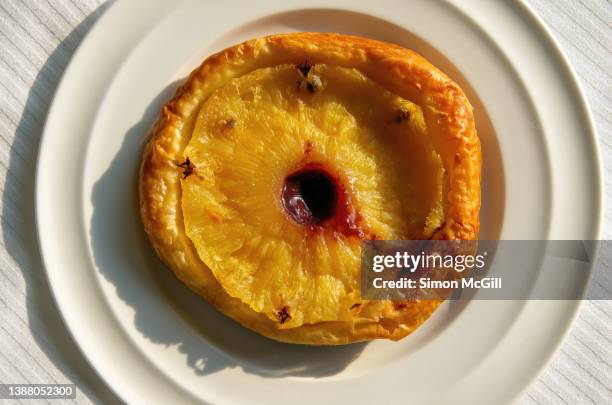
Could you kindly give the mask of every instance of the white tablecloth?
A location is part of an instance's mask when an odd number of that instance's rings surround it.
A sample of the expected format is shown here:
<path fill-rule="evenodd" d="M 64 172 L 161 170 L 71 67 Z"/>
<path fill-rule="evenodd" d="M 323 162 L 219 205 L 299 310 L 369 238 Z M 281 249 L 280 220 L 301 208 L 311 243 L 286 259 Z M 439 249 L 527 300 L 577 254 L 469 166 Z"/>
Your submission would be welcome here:
<path fill-rule="evenodd" d="M 64 326 L 51 297 L 45 278 L 37 245 L 34 215 L 34 178 L 36 157 L 43 123 L 55 89 L 63 71 L 80 41 L 107 6 L 99 0 L 0 0 L 0 168 L 2 231 L 0 250 L 0 383 L 58 383 L 75 382 L 78 388 L 77 403 L 112 403 L 117 401 L 80 354 Z M 607 205 L 603 239 L 612 239 L 612 95 L 611 87 L 612 57 L 612 3 L 608 0 L 528 0 L 551 28 L 575 67 L 586 91 L 596 120 L 603 155 Z M 565 403 L 612 403 L 612 301 L 586 302 L 572 331 L 553 361 L 521 398 L 520 402 L 540 404 Z M 71 403 L 67 400 L 52 403 Z"/>

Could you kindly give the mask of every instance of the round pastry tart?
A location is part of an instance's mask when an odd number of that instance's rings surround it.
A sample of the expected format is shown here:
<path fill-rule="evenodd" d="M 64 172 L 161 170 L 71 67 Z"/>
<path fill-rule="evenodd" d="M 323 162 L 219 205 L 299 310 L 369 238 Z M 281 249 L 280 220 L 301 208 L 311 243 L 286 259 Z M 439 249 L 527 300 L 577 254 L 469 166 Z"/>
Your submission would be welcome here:
<path fill-rule="evenodd" d="M 420 56 L 399 46 L 363 38 L 327 33 L 296 33 L 251 40 L 209 57 L 193 72 L 162 111 L 143 154 L 140 177 L 140 209 L 146 232 L 158 254 L 184 283 L 237 322 L 265 336 L 284 342 L 319 345 L 335 345 L 378 338 L 401 339 L 419 327 L 439 305 L 441 301 L 364 301 L 360 295 L 360 241 L 370 239 L 476 239 L 479 227 L 481 153 L 470 104 L 459 86 Z"/>

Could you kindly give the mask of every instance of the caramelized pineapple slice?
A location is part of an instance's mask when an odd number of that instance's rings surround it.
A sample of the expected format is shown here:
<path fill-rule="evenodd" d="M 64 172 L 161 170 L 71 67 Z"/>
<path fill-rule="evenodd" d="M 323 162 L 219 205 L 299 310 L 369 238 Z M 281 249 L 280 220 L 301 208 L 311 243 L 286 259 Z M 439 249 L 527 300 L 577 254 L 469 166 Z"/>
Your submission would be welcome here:
<path fill-rule="evenodd" d="M 444 173 L 441 160 L 430 142 L 421 111 L 417 106 L 386 91 L 354 69 L 321 65 L 282 66 L 256 70 L 233 80 L 214 92 L 201 108 L 190 142 L 184 153 L 194 168 L 182 181 L 182 206 L 186 232 L 201 258 L 227 293 L 276 321 L 279 328 L 293 328 L 305 324 L 354 319 L 353 305 L 360 300 L 360 240 L 365 239 L 427 239 L 441 224 L 443 216 L 442 187 Z"/>

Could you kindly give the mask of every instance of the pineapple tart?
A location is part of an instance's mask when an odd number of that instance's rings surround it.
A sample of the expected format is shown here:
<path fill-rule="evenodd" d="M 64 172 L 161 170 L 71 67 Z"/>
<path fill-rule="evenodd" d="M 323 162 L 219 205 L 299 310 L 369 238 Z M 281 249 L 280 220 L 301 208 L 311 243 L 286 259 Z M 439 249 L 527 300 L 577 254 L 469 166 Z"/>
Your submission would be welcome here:
<path fill-rule="evenodd" d="M 240 324 L 270 338 L 285 342 L 316 345 L 335 345 L 381 338 L 400 340 L 428 319 L 441 301 L 365 301 L 360 296 L 360 242 L 369 239 L 476 239 L 479 229 L 481 153 L 471 107 L 460 87 L 418 54 L 398 46 L 369 39 L 329 33 L 295 33 L 250 40 L 209 57 L 191 75 L 162 110 L 145 149 L 140 172 L 140 210 L 145 229 L 157 253 L 181 281 Z"/>

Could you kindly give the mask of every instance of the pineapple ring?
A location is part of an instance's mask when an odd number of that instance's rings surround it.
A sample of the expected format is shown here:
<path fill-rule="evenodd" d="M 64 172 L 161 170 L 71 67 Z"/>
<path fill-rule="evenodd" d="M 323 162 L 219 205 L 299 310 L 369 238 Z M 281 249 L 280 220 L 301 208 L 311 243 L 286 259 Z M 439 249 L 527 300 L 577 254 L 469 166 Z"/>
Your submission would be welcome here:
<path fill-rule="evenodd" d="M 196 238 L 187 231 L 183 192 L 190 193 L 196 189 L 184 188 L 186 184 L 206 183 L 206 169 L 187 159 L 186 149 L 197 131 L 200 113 L 213 94 L 224 91 L 232 80 L 280 66 L 296 65 L 305 59 L 316 65 L 351 69 L 391 94 L 417 106 L 416 112 L 422 112 L 423 125 L 442 166 L 441 205 L 437 210 L 439 219 L 433 214 L 429 231 L 423 231 L 420 237 L 452 239 L 475 239 L 479 226 L 481 154 L 470 104 L 458 86 L 419 55 L 398 46 L 362 38 L 333 34 L 301 33 L 275 36 L 252 40 L 225 50 L 208 58 L 178 90 L 176 96 L 165 105 L 144 152 L 140 178 L 141 214 L 146 231 L 156 251 L 182 281 L 226 314 L 245 326 L 273 339 L 293 343 L 316 344 L 341 344 L 378 338 L 401 339 L 422 324 L 439 305 L 440 301 L 427 301 L 396 303 L 384 301 L 360 302 L 353 286 L 335 298 L 346 298 L 341 305 L 335 305 L 322 315 L 312 316 L 305 310 L 290 315 L 284 305 L 274 315 L 270 310 L 272 302 L 257 302 L 261 297 L 247 298 L 220 276 L 219 268 L 212 269 L 207 265 L 213 257 L 196 249 Z M 229 119 L 222 124 L 231 127 L 237 124 Z M 406 237 L 416 237 L 409 231 Z M 199 193 L 207 190 L 200 186 Z"/>
<path fill-rule="evenodd" d="M 354 69 L 325 65 L 309 66 L 307 75 L 292 64 L 256 70 L 232 80 L 212 93 L 199 112 L 191 140 L 183 153 L 197 169 L 196 175 L 182 179 L 182 205 L 186 232 L 204 262 L 227 292 L 273 320 L 282 317 L 279 327 L 286 328 L 326 321 L 350 321 L 355 317 L 351 306 L 360 301 L 360 243 L 362 239 L 427 239 L 442 222 L 443 166 L 427 134 L 421 108 L 388 92 Z M 281 191 L 286 189 L 286 177 L 298 178 L 312 179 L 320 205 L 328 205 L 322 218 L 316 218 L 305 201 L 281 204 Z M 301 197 L 298 184 L 290 187 L 292 199 Z M 307 88 L 308 81 L 319 83 L 316 88 Z"/>

